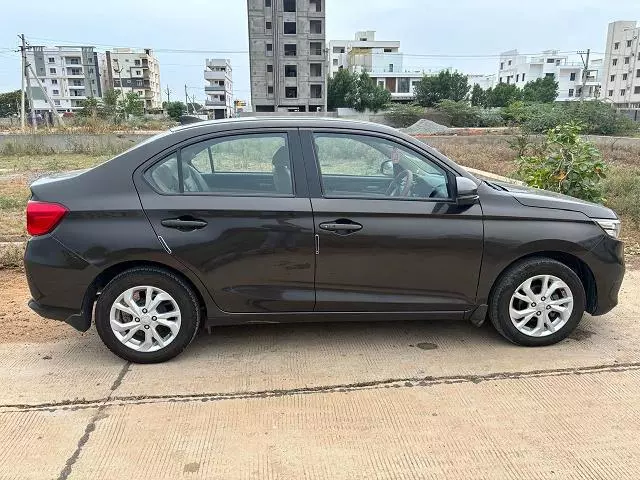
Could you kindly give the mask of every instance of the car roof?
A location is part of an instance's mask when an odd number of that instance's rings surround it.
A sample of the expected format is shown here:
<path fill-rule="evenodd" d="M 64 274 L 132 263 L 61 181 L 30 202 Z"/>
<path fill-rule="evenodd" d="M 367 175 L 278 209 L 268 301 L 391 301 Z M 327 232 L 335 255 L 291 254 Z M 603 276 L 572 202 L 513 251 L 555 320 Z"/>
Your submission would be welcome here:
<path fill-rule="evenodd" d="M 170 131 L 174 133 L 199 130 L 215 131 L 217 126 L 222 130 L 229 130 L 245 128 L 266 128 L 270 127 L 291 128 L 352 128 L 372 131 L 399 134 L 398 130 L 376 123 L 359 120 L 352 120 L 327 117 L 299 116 L 270 116 L 268 117 L 247 117 L 228 119 L 210 120 L 192 123 L 185 125 L 172 128 Z"/>

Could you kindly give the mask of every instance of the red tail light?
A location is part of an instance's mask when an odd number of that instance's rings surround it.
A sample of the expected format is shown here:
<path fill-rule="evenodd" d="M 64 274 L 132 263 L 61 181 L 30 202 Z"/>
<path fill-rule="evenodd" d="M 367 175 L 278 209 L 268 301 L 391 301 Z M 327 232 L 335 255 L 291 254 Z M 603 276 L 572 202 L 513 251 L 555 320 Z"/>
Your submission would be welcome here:
<path fill-rule="evenodd" d="M 69 210 L 61 204 L 35 201 L 28 201 L 26 213 L 27 219 L 27 230 L 30 235 L 35 236 L 47 234 L 55 228 Z"/>

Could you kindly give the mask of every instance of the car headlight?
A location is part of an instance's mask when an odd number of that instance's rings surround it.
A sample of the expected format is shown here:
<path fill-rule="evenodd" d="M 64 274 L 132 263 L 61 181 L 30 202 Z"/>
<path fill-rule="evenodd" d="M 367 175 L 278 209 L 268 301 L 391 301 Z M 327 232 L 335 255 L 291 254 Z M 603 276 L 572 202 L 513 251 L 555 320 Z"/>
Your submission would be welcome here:
<path fill-rule="evenodd" d="M 595 222 L 608 234 L 612 237 L 618 239 L 620 235 L 621 228 L 621 224 L 620 220 L 615 219 L 594 219 Z"/>

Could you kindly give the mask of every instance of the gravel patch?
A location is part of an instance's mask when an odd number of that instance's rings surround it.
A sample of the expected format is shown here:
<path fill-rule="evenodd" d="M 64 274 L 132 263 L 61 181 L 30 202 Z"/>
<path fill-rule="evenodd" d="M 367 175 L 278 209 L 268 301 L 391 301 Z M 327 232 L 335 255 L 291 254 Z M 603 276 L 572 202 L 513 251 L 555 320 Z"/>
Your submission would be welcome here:
<path fill-rule="evenodd" d="M 451 132 L 452 129 L 427 119 L 420 119 L 414 124 L 404 129 L 400 129 L 404 132 L 411 135 L 421 135 L 438 134 Z"/>

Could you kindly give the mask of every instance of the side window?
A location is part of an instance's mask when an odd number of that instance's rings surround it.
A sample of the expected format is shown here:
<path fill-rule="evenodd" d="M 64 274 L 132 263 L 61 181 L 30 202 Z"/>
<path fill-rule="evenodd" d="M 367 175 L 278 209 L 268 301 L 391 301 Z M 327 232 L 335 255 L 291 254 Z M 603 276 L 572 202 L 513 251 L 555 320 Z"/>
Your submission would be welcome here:
<path fill-rule="evenodd" d="M 293 195 L 293 183 L 291 162 L 286 133 L 274 133 L 272 134 L 239 135 L 207 140 L 180 149 L 180 162 L 181 172 L 178 171 L 177 154 L 173 154 L 149 169 L 145 175 L 152 185 L 161 193 L 209 193 L 235 195 Z M 182 185 L 178 182 L 181 174 Z"/>
<path fill-rule="evenodd" d="M 350 134 L 314 133 L 314 140 L 324 197 L 351 197 L 381 199 L 395 197 L 411 199 L 450 199 L 450 191 L 446 171 L 427 158 L 395 142 L 373 136 Z"/>

